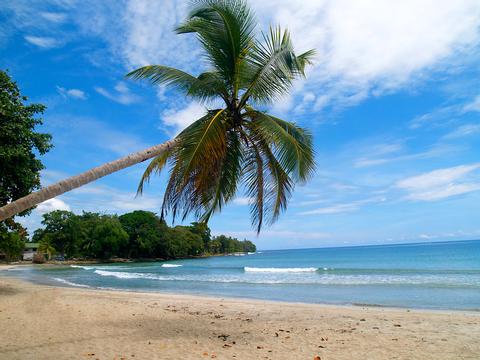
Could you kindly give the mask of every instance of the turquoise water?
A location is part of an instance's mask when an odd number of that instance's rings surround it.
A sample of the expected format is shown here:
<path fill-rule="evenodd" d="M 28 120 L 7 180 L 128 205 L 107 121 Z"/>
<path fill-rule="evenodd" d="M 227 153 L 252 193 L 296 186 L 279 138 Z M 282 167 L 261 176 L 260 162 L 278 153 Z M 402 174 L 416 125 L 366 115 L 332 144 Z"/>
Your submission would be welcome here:
<path fill-rule="evenodd" d="M 8 274 L 41 283 L 82 287 L 181 293 L 315 303 L 344 304 L 361 304 L 436 309 L 480 310 L 480 241 L 462 241 L 437 243 L 289 250 L 263 251 L 242 256 L 228 256 L 160 262 L 51 267 L 33 266 L 7 272 Z"/>

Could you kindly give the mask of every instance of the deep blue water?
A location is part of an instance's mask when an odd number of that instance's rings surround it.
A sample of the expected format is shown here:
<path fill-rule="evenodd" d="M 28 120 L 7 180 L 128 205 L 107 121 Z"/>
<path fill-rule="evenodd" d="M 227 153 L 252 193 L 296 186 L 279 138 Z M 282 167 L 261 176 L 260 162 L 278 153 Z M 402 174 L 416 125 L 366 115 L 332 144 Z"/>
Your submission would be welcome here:
<path fill-rule="evenodd" d="M 39 266 L 26 267 L 8 271 L 9 275 L 20 277 L 34 282 L 84 287 L 197 294 L 314 303 L 345 304 L 360 304 L 438 309 L 480 310 L 480 241 L 452 242 L 290 250 L 261 251 L 243 256 L 228 256 L 160 262 L 49 267 Z"/>

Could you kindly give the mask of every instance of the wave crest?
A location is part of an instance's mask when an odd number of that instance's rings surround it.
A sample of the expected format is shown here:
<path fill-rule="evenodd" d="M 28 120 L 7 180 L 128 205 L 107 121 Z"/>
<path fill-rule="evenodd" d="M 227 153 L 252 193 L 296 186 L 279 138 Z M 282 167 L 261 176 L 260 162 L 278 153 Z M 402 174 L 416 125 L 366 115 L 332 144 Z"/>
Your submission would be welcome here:
<path fill-rule="evenodd" d="M 90 286 L 82 284 L 75 283 L 61 278 L 53 278 L 53 280 L 60 282 L 67 285 L 77 287 L 90 288 Z"/>
<path fill-rule="evenodd" d="M 268 268 L 248 267 L 244 267 L 244 271 L 247 272 L 252 272 L 273 273 L 298 273 L 311 272 L 315 272 L 319 269 L 317 268 L 312 267 L 302 268 Z"/>

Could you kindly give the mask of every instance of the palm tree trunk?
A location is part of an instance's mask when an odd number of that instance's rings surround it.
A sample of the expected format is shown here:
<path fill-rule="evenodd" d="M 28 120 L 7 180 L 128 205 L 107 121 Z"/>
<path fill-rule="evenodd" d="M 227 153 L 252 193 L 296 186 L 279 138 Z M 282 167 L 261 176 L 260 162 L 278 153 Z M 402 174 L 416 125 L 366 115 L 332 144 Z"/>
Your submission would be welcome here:
<path fill-rule="evenodd" d="M 176 141 L 175 139 L 159 144 L 116 160 L 91 169 L 81 174 L 67 178 L 56 183 L 48 186 L 10 203 L 0 208 L 0 221 L 4 220 L 33 207 L 45 201 L 53 198 L 71 190 L 82 186 L 105 176 L 159 155 L 166 151 L 170 150 Z"/>

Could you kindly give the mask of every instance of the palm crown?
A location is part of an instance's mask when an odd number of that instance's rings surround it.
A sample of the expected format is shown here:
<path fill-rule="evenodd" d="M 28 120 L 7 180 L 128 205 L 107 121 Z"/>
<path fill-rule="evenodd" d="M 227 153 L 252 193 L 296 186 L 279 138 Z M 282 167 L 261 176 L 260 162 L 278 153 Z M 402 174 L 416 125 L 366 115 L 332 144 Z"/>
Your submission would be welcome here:
<path fill-rule="evenodd" d="M 188 96 L 205 104 L 217 99 L 223 99 L 224 107 L 206 110 L 205 115 L 183 130 L 176 138 L 175 146 L 152 160 L 142 177 L 138 190 L 140 194 L 152 174 L 160 172 L 167 164 L 171 165 L 169 178 L 162 205 L 162 216 L 170 212 L 174 218 L 192 213 L 202 221 L 208 221 L 210 216 L 235 197 L 239 186 L 243 187 L 250 200 L 252 222 L 259 233 L 265 221 L 273 223 L 286 207 L 296 182 L 305 182 L 314 171 L 314 157 L 311 134 L 293 123 L 278 118 L 254 108 L 254 105 L 267 105 L 273 103 L 290 90 L 293 80 L 304 75 L 304 67 L 312 61 L 313 49 L 297 56 L 294 50 L 289 33 L 278 28 L 270 28 L 269 33 L 262 33 L 262 42 L 255 38 L 255 20 L 251 11 L 243 0 L 202 0 L 196 2 L 186 21 L 176 29 L 177 33 L 195 33 L 202 46 L 210 69 L 196 77 L 177 69 L 159 65 L 144 66 L 126 75 L 135 79 L 146 79 L 155 84 L 161 84 L 181 90 Z"/>

